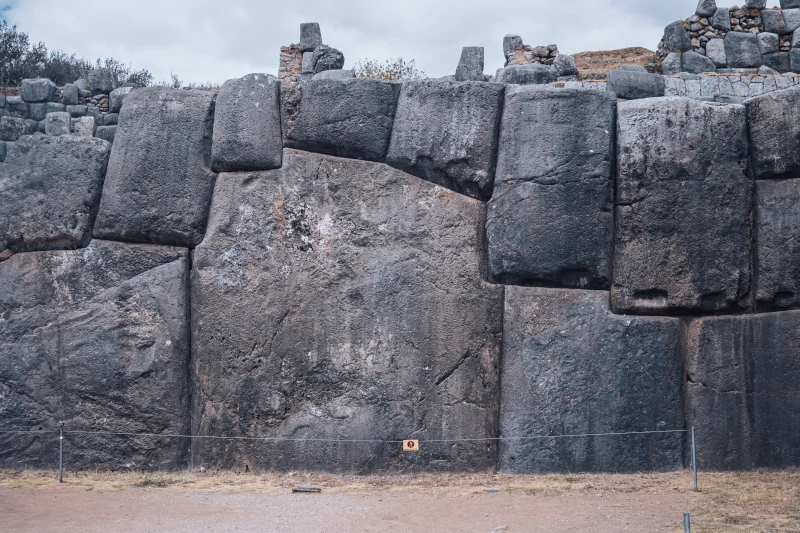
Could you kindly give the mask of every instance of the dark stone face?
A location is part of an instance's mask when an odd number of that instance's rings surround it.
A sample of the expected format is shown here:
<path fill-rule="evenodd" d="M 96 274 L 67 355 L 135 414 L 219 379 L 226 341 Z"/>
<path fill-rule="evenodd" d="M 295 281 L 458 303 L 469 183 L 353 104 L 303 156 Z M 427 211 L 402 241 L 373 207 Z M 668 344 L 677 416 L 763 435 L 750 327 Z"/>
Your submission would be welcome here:
<path fill-rule="evenodd" d="M 386 160 L 391 166 L 460 193 L 485 201 L 491 197 L 493 186 L 497 152 L 497 142 L 505 85 L 481 82 L 459 82 L 424 80 L 403 83 L 388 154 Z"/>
<path fill-rule="evenodd" d="M 286 151 L 282 169 L 261 173 L 221 175 L 217 183 L 207 237 L 195 251 L 192 275 L 193 400 L 193 430 L 199 434 L 255 435 L 302 439 L 438 439 L 491 437 L 496 434 L 499 400 L 498 372 L 503 288 L 483 282 L 482 237 L 485 205 L 382 165 Z M 497 453 L 493 442 L 428 443 L 421 454 L 402 454 L 400 444 L 292 442 L 260 443 L 195 441 L 194 465 L 242 465 L 282 470 L 301 468 L 341 472 L 365 472 L 406 469 L 493 470 Z"/>
<path fill-rule="evenodd" d="M 5 430 L 55 429 L 60 421 L 65 422 L 65 458 L 70 469 L 100 466 L 111 468 L 176 468 L 184 465 L 188 443 L 182 439 L 74 434 L 70 431 L 92 431 L 185 434 L 189 428 L 188 393 L 188 326 L 187 307 L 188 263 L 186 249 L 94 241 L 86 249 L 16 254 L 0 264 L 0 419 Z M 58 434 L 0 434 L 0 466 L 11 468 L 30 466 L 51 468 L 58 465 Z"/>
<path fill-rule="evenodd" d="M 664 98 L 622 103 L 618 105 L 618 162 L 614 272 L 611 302 L 615 312 L 652 314 L 734 312 L 747 309 L 750 303 L 750 275 L 752 179 L 748 170 L 747 130 L 744 106 L 706 103 L 683 98 Z"/>
<path fill-rule="evenodd" d="M 676 21 L 665 27 L 665 32 L 663 37 L 666 50 L 672 52 L 683 52 L 691 49 L 691 43 L 688 34 L 680 21 Z"/>
<path fill-rule="evenodd" d="M 688 328 L 687 367 L 687 423 L 695 426 L 699 469 L 732 470 L 771 467 L 777 468 L 800 464 L 800 421 L 796 415 L 800 410 L 800 395 L 796 394 L 800 378 L 800 312 L 791 311 L 741 317 L 718 317 L 692 320 Z"/>
<path fill-rule="evenodd" d="M 800 86 L 773 92 L 750 99 L 745 103 L 747 111 L 751 144 L 753 169 L 757 179 L 776 178 L 800 178 Z"/>
<path fill-rule="evenodd" d="M 70 135 L 54 136 L 35 135 L 21 137 L 0 168 L 0 240 L 0 250 L 9 248 L 16 252 L 55 249 L 70 249 L 86 246 L 91 238 L 92 226 L 97 211 L 111 146 L 103 140 Z"/>
<path fill-rule="evenodd" d="M 757 36 L 751 33 L 735 32 L 728 32 L 725 38 L 725 45 L 728 67 L 733 68 L 754 68 L 763 65 Z M 782 21 L 782 16 L 778 13 Z"/>
<path fill-rule="evenodd" d="M 620 98 L 633 100 L 638 99 L 660 97 L 664 96 L 665 92 L 665 82 L 663 76 L 645 72 L 625 70 L 617 70 L 608 72 L 607 89 Z"/>
<path fill-rule="evenodd" d="M 679 319 L 621 316 L 610 313 L 607 292 L 516 287 L 506 287 L 501 381 L 502 387 L 500 435 L 506 439 L 500 443 L 499 470 L 512 473 L 579 472 L 622 472 L 675 469 L 682 467 L 683 433 L 621 437 L 595 437 L 560 439 L 519 439 L 533 436 L 683 429 L 683 370 L 679 342 Z"/>
<path fill-rule="evenodd" d="M 134 90 L 127 96 L 121 112 L 108 169 L 94 235 L 98 238 L 192 247 L 203 239 L 215 176 L 210 167 L 210 160 L 215 97 L 211 92 L 153 87 Z"/>

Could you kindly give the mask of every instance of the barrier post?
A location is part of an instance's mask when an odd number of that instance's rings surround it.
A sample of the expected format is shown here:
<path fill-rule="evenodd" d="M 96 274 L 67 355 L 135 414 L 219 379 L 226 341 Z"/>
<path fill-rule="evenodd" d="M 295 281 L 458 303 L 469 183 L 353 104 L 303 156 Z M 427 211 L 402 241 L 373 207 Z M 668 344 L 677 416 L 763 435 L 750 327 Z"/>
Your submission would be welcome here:
<path fill-rule="evenodd" d="M 684 533 L 691 533 L 690 524 L 690 516 L 687 512 L 684 515 Z"/>
<path fill-rule="evenodd" d="M 63 483 L 63 423 L 61 423 L 59 430 L 59 483 Z"/>
<path fill-rule="evenodd" d="M 696 447 L 694 426 L 692 426 L 691 431 L 691 437 L 692 441 L 691 445 L 692 461 L 693 474 L 694 482 L 694 491 L 699 493 L 697 473 L 696 451 Z"/>

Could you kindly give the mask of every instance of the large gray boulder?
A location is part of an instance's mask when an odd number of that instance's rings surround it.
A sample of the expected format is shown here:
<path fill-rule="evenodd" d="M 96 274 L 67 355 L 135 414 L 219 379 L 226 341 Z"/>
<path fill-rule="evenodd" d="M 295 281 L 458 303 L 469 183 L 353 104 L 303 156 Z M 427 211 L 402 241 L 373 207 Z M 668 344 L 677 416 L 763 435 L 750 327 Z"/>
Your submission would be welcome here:
<path fill-rule="evenodd" d="M 79 105 L 79 90 L 77 86 L 73 84 L 69 83 L 62 88 L 61 96 L 62 100 L 62 104 L 67 105 Z"/>
<path fill-rule="evenodd" d="M 504 36 L 503 45 L 504 58 L 508 58 L 509 54 L 524 47 L 523 40 L 521 36 L 513 34 L 508 34 Z"/>
<path fill-rule="evenodd" d="M 681 73 L 681 55 L 675 52 L 670 52 L 664 59 L 662 63 L 662 71 L 663 75 L 675 75 Z"/>
<path fill-rule="evenodd" d="M 779 52 L 777 53 L 761 55 L 764 65 L 780 73 L 785 73 L 790 71 L 790 52 Z M 799 70 L 800 68 L 800 61 L 796 65 Z"/>
<path fill-rule="evenodd" d="M 618 104 L 616 223 L 612 305 L 615 312 L 655 314 L 713 312 L 735 312 L 749 308 L 750 272 L 752 178 L 749 174 L 746 112 L 743 106 L 709 103 L 685 98 L 671 97 Z"/>
<path fill-rule="evenodd" d="M 723 68 L 727 67 L 727 54 L 724 39 L 715 38 L 708 41 L 706 47 L 706 57 L 713 62 L 714 65 L 719 68 Z"/>
<path fill-rule="evenodd" d="M 309 440 L 251 446 L 248 442 L 195 441 L 194 465 L 230 467 L 247 463 L 252 468 L 364 473 L 379 470 L 493 470 L 497 452 L 494 442 L 426 443 L 421 454 L 402 453 L 401 446 L 375 442 L 319 443 L 312 439 L 484 439 L 496 436 L 499 401 L 498 374 L 503 288 L 483 282 L 482 266 L 484 205 L 380 164 L 286 150 L 281 170 L 221 175 L 216 187 L 207 236 L 193 254 L 192 291 L 193 432 L 200 434 L 257 435 Z"/>
<path fill-rule="evenodd" d="M 687 51 L 681 55 L 682 72 L 697 74 L 712 72 L 710 73 L 716 72 L 716 67 L 713 60 L 694 51 Z"/>
<path fill-rule="evenodd" d="M 496 81 L 500 83 L 524 85 L 533 84 L 547 84 L 558 81 L 559 71 L 555 66 L 551 66 L 539 64 L 528 64 L 526 65 L 512 65 L 499 70 L 496 77 Z"/>
<path fill-rule="evenodd" d="M 735 32 L 728 32 L 725 38 L 725 45 L 728 67 L 733 68 L 757 68 L 763 64 L 759 46 L 759 41 L 757 35 L 751 33 Z"/>
<path fill-rule="evenodd" d="M 800 397 L 797 393 L 797 384 L 800 377 L 800 311 L 783 312 L 737 317 L 712 317 L 692 320 L 687 327 L 687 424 L 696 427 L 698 467 L 703 470 L 732 470 L 762 468 L 782 468 L 800 465 L 800 416 Z"/>
<path fill-rule="evenodd" d="M 281 131 L 280 102 L 280 83 L 275 76 L 264 74 L 250 74 L 239 79 L 229 80 L 223 85 L 216 99 L 211 164 L 213 170 L 218 171 L 267 170 L 281 167 L 283 145 Z"/>
<path fill-rule="evenodd" d="M 361 158 L 373 161 L 383 161 L 388 147 L 400 89 L 400 84 L 371 79 L 323 79 L 304 84 L 296 89 L 300 101 L 292 107 L 284 100 L 284 113 L 283 130 L 286 146 L 308 151 L 353 158 Z"/>
<path fill-rule="evenodd" d="M 699 0 L 696 10 L 696 14 L 702 17 L 710 17 L 716 13 L 717 9 L 715 0 Z"/>
<path fill-rule="evenodd" d="M 488 205 L 486 232 L 488 248 L 489 278 L 501 283 L 542 283 L 553 286 L 609 289 L 610 285 L 613 225 L 613 191 L 615 96 L 608 92 L 526 86 L 507 88 L 500 137 L 494 194 Z"/>
<path fill-rule="evenodd" d="M 38 124 L 34 121 L 26 119 L 3 116 L 0 119 L 0 140 L 14 142 L 26 135 L 30 135 L 38 131 Z"/>
<path fill-rule="evenodd" d="M 403 83 L 386 163 L 399 169 L 452 190 L 483 200 L 488 200 L 492 193 L 497 150 L 497 140 L 505 86 L 497 83 L 473 82 L 453 82 L 433 80 L 422 80 Z"/>
<path fill-rule="evenodd" d="M 755 217 L 756 251 L 755 265 L 756 295 L 756 306 L 758 311 L 767 311 L 800 307 L 800 240 L 796 238 L 800 231 L 800 179 L 760 180 L 756 182 Z"/>
<path fill-rule="evenodd" d="M 47 136 L 38 135 L 21 137 L 0 168 L 0 241 L 0 250 L 9 248 L 15 252 L 54 249 L 70 249 L 85 246 L 89 243 L 111 148 L 109 144 L 99 139 L 85 138 L 70 135 Z"/>
<path fill-rule="evenodd" d="M 574 59 L 571 55 L 559 53 L 554 60 L 553 65 L 557 70 L 559 76 L 577 76 L 579 73 Z"/>
<path fill-rule="evenodd" d="M 769 54 L 780 52 L 780 38 L 778 34 L 764 32 L 757 35 L 761 56 Z"/>
<path fill-rule="evenodd" d="M 665 82 L 663 76 L 645 72 L 625 70 L 608 71 L 607 90 L 616 94 L 619 98 L 628 99 L 636 99 L 657 97 L 664 96 L 666 88 Z"/>
<path fill-rule="evenodd" d="M 301 23 L 301 30 L 299 46 L 302 52 L 313 52 L 317 47 L 322 46 L 323 42 L 322 41 L 320 25 L 317 23 Z"/>
<path fill-rule="evenodd" d="M 116 75 L 111 69 L 105 68 L 95 68 L 88 73 L 88 79 L 91 91 L 93 95 L 104 94 L 110 93 L 117 88 L 118 82 Z"/>
<path fill-rule="evenodd" d="M 94 241 L 86 249 L 16 254 L 0 264 L 0 394 L 0 415 L 4 430 L 50 429 L 54 434 L 0 434 L 0 466 L 7 468 L 52 468 L 58 465 L 58 423 L 64 421 L 64 451 L 68 470 L 100 467 L 118 469 L 175 469 L 187 466 L 188 440 L 154 436 L 142 437 L 76 434 L 72 431 L 183 434 L 189 433 L 187 250 L 173 248 Z"/>
<path fill-rule="evenodd" d="M 711 23 L 712 27 L 726 32 L 732 30 L 730 8 L 726 8 L 720 7 L 716 11 L 712 18 Z"/>
<path fill-rule="evenodd" d="M 501 382 L 500 435 L 505 438 L 499 449 L 499 471 L 520 474 L 556 472 L 629 472 L 674 470 L 683 467 L 683 435 L 679 433 L 558 439 L 523 439 L 549 435 L 676 430 L 683 430 L 683 365 L 680 349 L 680 326 L 678 318 L 617 316 L 608 309 L 608 292 L 506 286 Z"/>
<path fill-rule="evenodd" d="M 337 70 L 342 69 L 345 61 L 344 55 L 338 50 L 334 48 L 326 46 L 318 46 L 313 52 L 312 58 L 313 72 L 315 74 L 329 70 Z"/>
<path fill-rule="evenodd" d="M 455 73 L 456 81 L 484 81 L 484 47 L 463 47 L 460 59 Z"/>
<path fill-rule="evenodd" d="M 666 52 L 684 52 L 692 49 L 690 39 L 686 30 L 680 21 L 675 21 L 666 27 L 663 38 Z"/>
<path fill-rule="evenodd" d="M 766 9 L 761 11 L 761 16 L 764 27 L 764 31 L 781 35 L 790 33 L 786 26 L 782 10 Z"/>
<path fill-rule="evenodd" d="M 120 87 L 110 92 L 109 99 L 109 113 L 119 113 L 123 105 L 124 101 L 127 96 L 133 89 L 132 87 Z"/>
<path fill-rule="evenodd" d="M 800 178 L 800 87 L 793 87 L 784 90 L 772 92 L 750 99 L 746 103 L 751 143 L 753 170 L 757 179 L 774 178 Z"/>
<path fill-rule="evenodd" d="M 71 133 L 71 117 L 69 113 L 65 112 L 55 112 L 46 114 L 45 134 L 54 136 L 65 135 Z"/>
<path fill-rule="evenodd" d="M 214 94 L 204 91 L 154 87 L 135 90 L 128 95 L 122 110 L 110 160 L 94 234 L 97 238 L 193 247 L 203 238 L 215 177 L 209 166 L 213 123 Z"/>
<path fill-rule="evenodd" d="M 54 96 L 56 87 L 55 83 L 48 79 L 39 78 L 22 80 L 20 90 L 23 101 L 30 103 L 42 103 L 51 102 Z"/>

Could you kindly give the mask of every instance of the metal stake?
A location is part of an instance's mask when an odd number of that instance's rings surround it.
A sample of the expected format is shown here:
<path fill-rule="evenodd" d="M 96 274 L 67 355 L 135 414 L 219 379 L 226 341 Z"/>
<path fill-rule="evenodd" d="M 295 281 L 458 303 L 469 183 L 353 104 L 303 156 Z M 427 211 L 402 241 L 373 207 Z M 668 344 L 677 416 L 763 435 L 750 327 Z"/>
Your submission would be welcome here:
<path fill-rule="evenodd" d="M 690 516 L 687 512 L 684 515 L 684 533 L 691 533 L 690 524 Z"/>
<path fill-rule="evenodd" d="M 692 458 L 692 463 L 694 482 L 694 491 L 699 493 L 697 473 L 696 451 L 696 447 L 694 426 L 692 426 L 691 431 L 691 436 L 692 442 L 691 446 Z"/>
<path fill-rule="evenodd" d="M 63 427 L 60 427 L 59 446 L 59 483 L 63 483 Z"/>

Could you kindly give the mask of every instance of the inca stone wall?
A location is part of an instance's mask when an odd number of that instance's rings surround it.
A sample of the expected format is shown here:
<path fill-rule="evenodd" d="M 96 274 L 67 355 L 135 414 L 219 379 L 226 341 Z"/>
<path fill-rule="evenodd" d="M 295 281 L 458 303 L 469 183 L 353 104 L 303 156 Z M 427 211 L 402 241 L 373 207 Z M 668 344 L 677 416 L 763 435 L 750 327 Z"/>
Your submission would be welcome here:
<path fill-rule="evenodd" d="M 553 439 L 550 435 L 697 429 L 700 468 L 737 469 L 798 465 L 800 346 L 796 338 L 800 311 L 800 128 L 797 115 L 800 87 L 785 88 L 734 105 L 676 96 L 645 98 L 650 90 L 664 90 L 663 76 L 622 68 L 602 87 L 504 83 L 481 81 L 417 80 L 400 83 L 345 77 L 282 82 L 272 75 L 253 74 L 227 82 L 219 93 L 167 88 L 134 89 L 123 101 L 115 143 L 66 131 L 47 135 L 23 130 L 0 167 L 0 421 L 3 430 L 55 429 L 150 434 L 129 437 L 67 434 L 67 464 L 78 467 L 307 469 L 358 473 L 425 470 L 530 472 L 671 470 L 686 466 L 687 440 L 682 432 Z M 1 433 L 0 466 L 52 466 L 58 455 L 51 435 Z M 467 49 L 458 70 L 464 77 L 483 57 Z M 404 454 L 395 440 L 420 439 L 421 452 Z M 166 435 L 208 435 L 251 440 L 186 439 Z"/>

